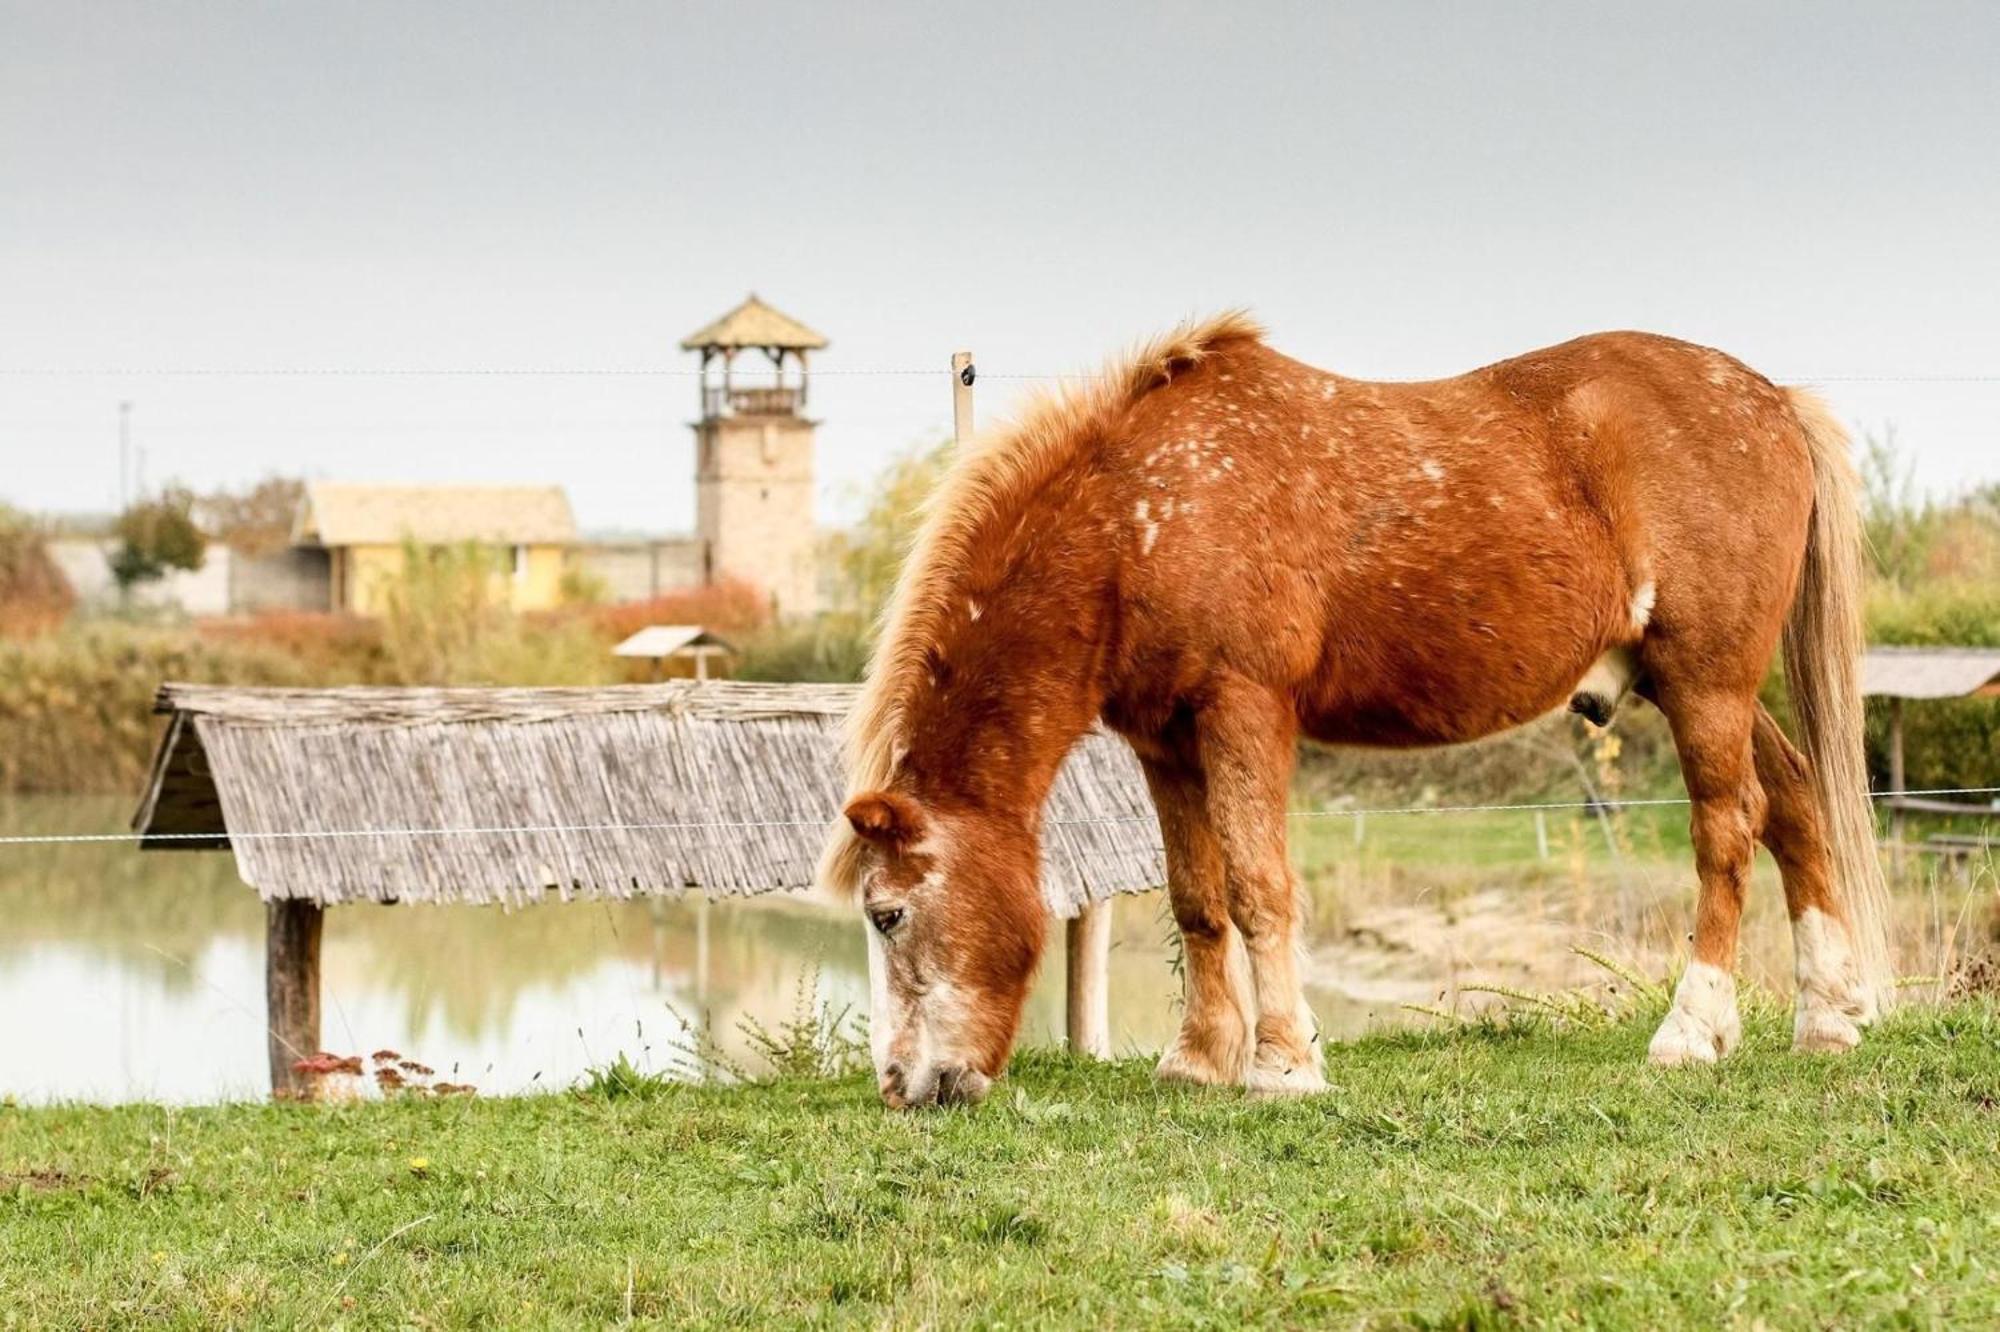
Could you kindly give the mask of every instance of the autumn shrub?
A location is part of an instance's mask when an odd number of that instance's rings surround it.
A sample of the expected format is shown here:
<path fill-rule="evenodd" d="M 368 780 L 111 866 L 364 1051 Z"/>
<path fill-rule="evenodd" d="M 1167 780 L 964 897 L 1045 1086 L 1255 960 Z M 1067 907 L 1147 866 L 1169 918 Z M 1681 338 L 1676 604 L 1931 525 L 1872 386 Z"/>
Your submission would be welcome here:
<path fill-rule="evenodd" d="M 246 616 L 197 620 L 194 630 L 210 643 L 277 650 L 298 661 L 313 678 L 329 683 L 390 683 L 392 674 L 385 654 L 381 622 L 354 615 L 337 613 L 294 611 L 268 611 Z"/>
<path fill-rule="evenodd" d="M 46 533 L 31 519 L 8 506 L 0 505 L 0 637 L 21 637 L 46 632 L 62 622 L 75 606 L 75 594 L 46 548 Z"/>
<path fill-rule="evenodd" d="M 161 681 L 280 685 L 315 683 L 307 666 L 274 647 L 208 642 L 184 630 L 164 631 L 108 622 L 32 639 L 0 641 L 0 791 L 136 793 L 146 771 L 158 724 L 152 713 L 153 697 Z"/>
<path fill-rule="evenodd" d="M 614 644 L 641 629 L 655 625 L 697 625 L 726 637 L 747 635 L 767 625 L 771 618 L 769 598 L 753 585 L 739 579 L 723 579 L 711 585 L 682 589 L 645 600 L 553 613 L 551 618 L 578 617 L 585 619 L 598 633 Z"/>

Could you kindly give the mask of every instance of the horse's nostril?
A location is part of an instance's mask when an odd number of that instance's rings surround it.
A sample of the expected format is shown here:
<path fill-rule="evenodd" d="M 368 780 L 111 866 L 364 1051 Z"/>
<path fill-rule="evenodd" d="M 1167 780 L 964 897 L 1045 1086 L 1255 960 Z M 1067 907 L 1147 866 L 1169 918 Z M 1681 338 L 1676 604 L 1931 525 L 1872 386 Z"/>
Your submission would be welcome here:
<path fill-rule="evenodd" d="M 883 1099 L 894 1108 L 900 1108 L 907 1103 L 906 1078 L 903 1066 L 899 1063 L 891 1063 L 882 1072 L 879 1079 L 878 1088 Z"/>

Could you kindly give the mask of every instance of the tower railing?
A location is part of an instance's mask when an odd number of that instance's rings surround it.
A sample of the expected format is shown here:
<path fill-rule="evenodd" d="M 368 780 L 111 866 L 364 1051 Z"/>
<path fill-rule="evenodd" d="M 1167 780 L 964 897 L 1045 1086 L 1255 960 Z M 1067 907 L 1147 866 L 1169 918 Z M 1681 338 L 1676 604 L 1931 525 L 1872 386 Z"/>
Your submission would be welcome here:
<path fill-rule="evenodd" d="M 758 387 L 741 387 L 710 384 L 703 387 L 703 415 L 710 418 L 728 415 L 796 415 L 805 404 L 805 392 L 801 386 Z"/>

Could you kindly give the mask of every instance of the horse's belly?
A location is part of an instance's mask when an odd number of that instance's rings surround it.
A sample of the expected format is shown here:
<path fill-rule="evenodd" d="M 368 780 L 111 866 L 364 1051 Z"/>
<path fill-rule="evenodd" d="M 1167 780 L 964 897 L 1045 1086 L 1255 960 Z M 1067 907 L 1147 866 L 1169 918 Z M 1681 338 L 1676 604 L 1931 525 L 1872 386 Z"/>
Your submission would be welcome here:
<path fill-rule="evenodd" d="M 1542 620 L 1511 625 L 1505 635 L 1480 627 L 1407 625 L 1372 642 L 1352 641 L 1330 650 L 1320 687 L 1302 697 L 1300 722 L 1307 733 L 1324 742 L 1397 747 L 1461 744 L 1511 729 L 1571 704 L 1580 684 L 1607 650 L 1588 626 Z"/>

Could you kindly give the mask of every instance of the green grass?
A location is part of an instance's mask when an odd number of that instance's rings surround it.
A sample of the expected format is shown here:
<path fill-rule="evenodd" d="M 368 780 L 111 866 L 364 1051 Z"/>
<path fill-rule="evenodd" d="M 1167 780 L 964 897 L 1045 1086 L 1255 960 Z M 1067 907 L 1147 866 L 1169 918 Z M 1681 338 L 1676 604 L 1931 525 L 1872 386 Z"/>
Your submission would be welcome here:
<path fill-rule="evenodd" d="M 1380 1037 L 1329 1049 L 1330 1096 L 1291 1104 L 1156 1087 L 1143 1062 L 1093 1065 L 1044 1054 L 1024 1056 L 983 1108 L 916 1115 L 884 1113 L 864 1077 L 730 1089 L 650 1088 L 647 1096 L 562 1095 L 308 1107 L 0 1109 L 0 1325 L 215 1324 L 486 1325 L 842 1323 L 1029 1325 L 1708 1326 L 1989 1325 L 2000 1318 L 2000 1006 L 1976 1001 L 1898 1014 L 1852 1058 L 1795 1058 L 1776 1005 L 1753 1009 L 1743 1050 L 1718 1069 L 1660 1073 L 1643 1064 L 1644 1020 L 1566 1032 L 1535 1024 Z"/>
<path fill-rule="evenodd" d="M 1533 811 L 1516 809 L 1443 814 L 1378 814 L 1364 818 L 1358 843 L 1354 818 L 1343 815 L 1293 818 L 1288 828 L 1295 860 L 1309 868 L 1347 861 L 1419 871 L 1473 869 L 1524 868 L 1564 874 L 1574 857 L 1595 870 L 1618 864 L 1609 847 L 1616 845 L 1619 857 L 1646 863 L 1692 856 L 1685 805 L 1637 806 L 1622 812 L 1614 823 L 1610 845 L 1597 817 L 1568 808 L 1545 815 L 1551 860 L 1539 861 Z"/>

